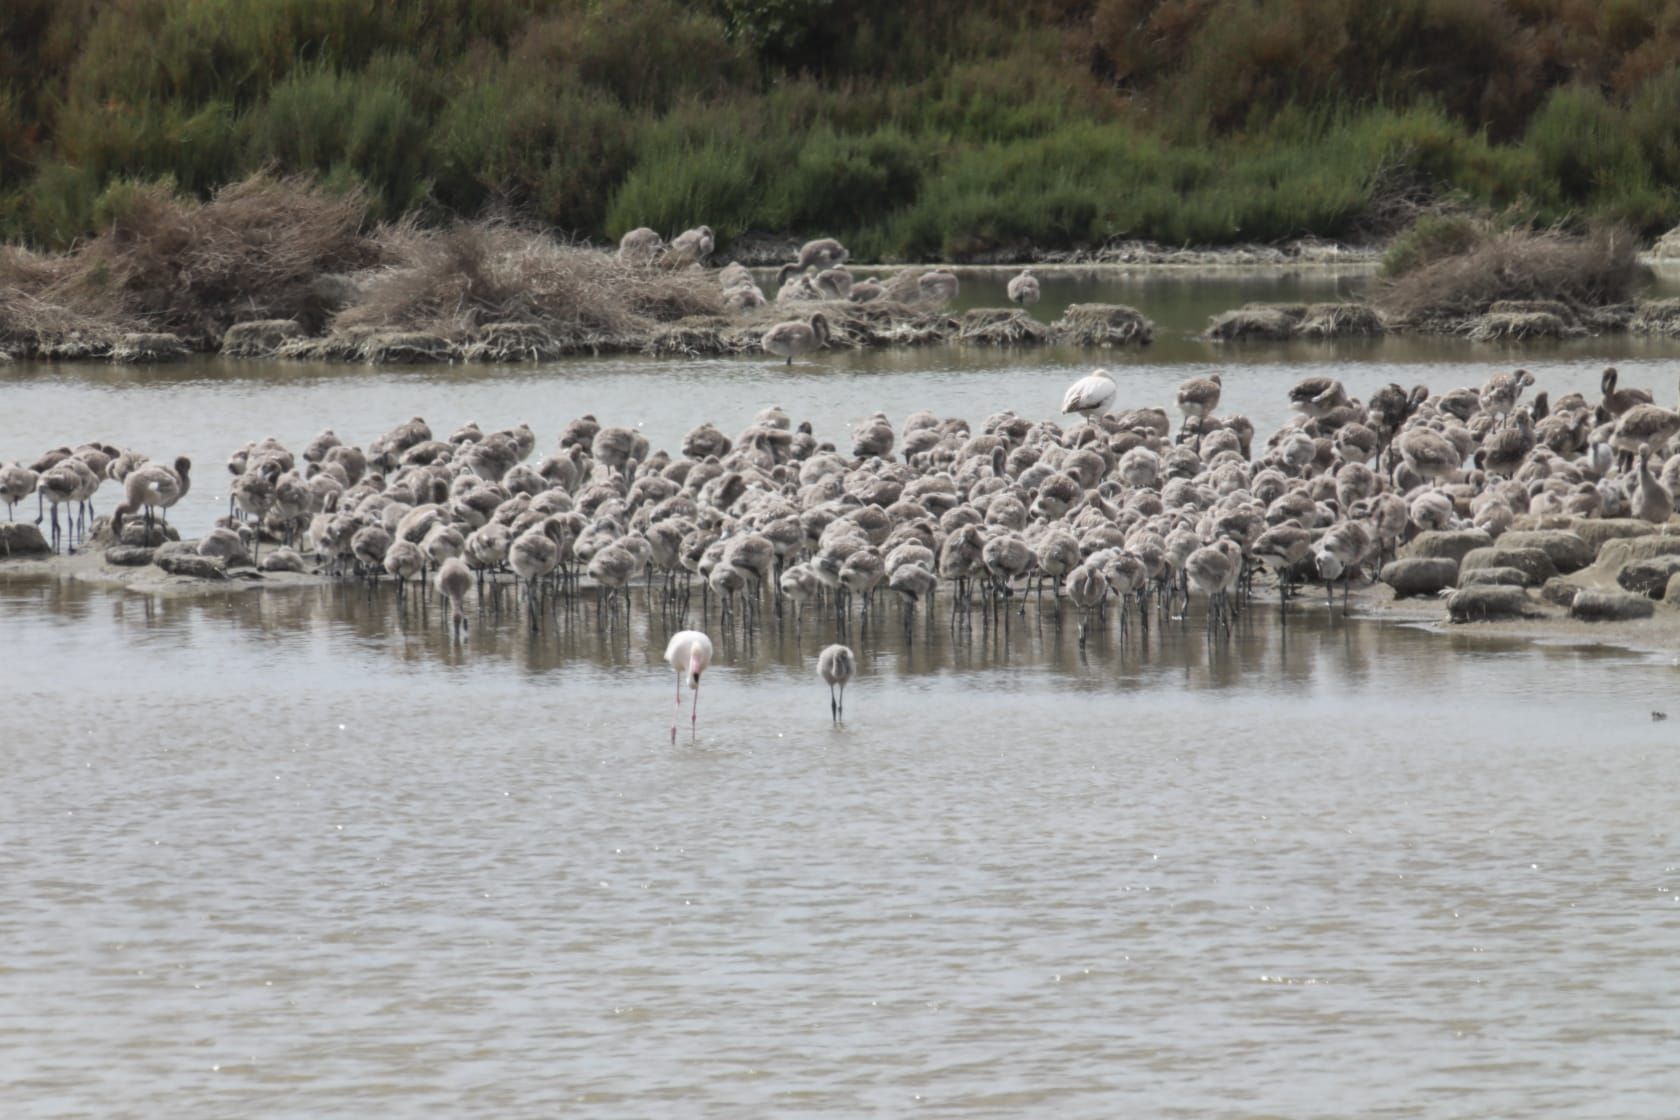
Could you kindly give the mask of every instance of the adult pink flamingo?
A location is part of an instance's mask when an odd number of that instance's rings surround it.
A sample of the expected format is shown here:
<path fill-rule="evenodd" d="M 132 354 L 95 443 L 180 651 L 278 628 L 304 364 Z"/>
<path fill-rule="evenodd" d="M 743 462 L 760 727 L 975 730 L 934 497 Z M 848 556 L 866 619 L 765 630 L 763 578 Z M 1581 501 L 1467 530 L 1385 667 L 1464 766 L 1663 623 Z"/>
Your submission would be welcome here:
<path fill-rule="evenodd" d="M 680 715 L 682 686 L 685 673 L 694 693 L 693 708 L 691 715 L 691 738 L 697 728 L 697 715 L 698 693 L 702 673 L 708 668 L 713 655 L 713 643 L 704 633 L 686 629 L 672 636 L 665 652 L 665 660 L 677 674 L 676 711 L 671 730 L 672 744 L 676 742 L 677 720 Z"/>

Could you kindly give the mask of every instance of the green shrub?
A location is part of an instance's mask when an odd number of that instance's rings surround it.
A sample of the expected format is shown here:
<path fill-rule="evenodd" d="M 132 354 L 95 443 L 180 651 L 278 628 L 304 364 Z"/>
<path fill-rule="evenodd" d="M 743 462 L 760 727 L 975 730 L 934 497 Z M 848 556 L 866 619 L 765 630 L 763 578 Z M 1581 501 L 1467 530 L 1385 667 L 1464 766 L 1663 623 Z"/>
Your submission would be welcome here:
<path fill-rule="evenodd" d="M 671 0 L 601 0 L 530 25 L 509 53 L 509 67 L 528 72 L 561 72 L 609 93 L 625 106 L 665 110 L 682 97 L 717 94 L 740 86 L 751 77 L 746 51 L 727 39 L 722 20 Z"/>
<path fill-rule="evenodd" d="M 1680 221 L 1680 0 L 1030 0 L 706 0 L 16 0 L 0 6 L 0 230 L 48 245 L 90 234 L 100 192 L 119 180 L 170 180 L 199 199 L 258 167 L 296 170 L 367 193 L 376 216 L 510 209 L 591 237 L 649 223 L 669 233 L 704 220 L 725 236 L 748 228 L 849 237 L 859 253 L 964 254 L 1135 237 L 1194 242 L 1382 234 L 1442 199 L 1542 224 L 1612 218 L 1648 233 Z"/>
<path fill-rule="evenodd" d="M 765 175 L 793 159 L 792 146 L 768 141 L 739 132 L 699 139 L 659 125 L 649 130 L 639 147 L 637 161 L 610 203 L 606 220 L 607 231 L 613 237 L 638 226 L 649 226 L 669 236 L 700 223 L 709 224 L 722 240 L 757 227 Z"/>
<path fill-rule="evenodd" d="M 602 230 L 612 189 L 628 170 L 635 143 L 635 120 L 619 105 L 570 83 L 524 81 L 511 77 L 498 77 L 471 85 L 447 106 L 435 131 L 438 200 L 459 213 L 475 213 L 494 198 L 531 210 L 546 223 L 587 233 Z"/>
<path fill-rule="evenodd" d="M 348 169 L 371 190 L 377 216 L 396 217 L 420 202 L 428 187 L 430 122 L 416 112 L 401 84 L 371 68 L 359 74 L 343 73 L 326 63 L 303 65 L 274 87 L 268 98 L 244 119 L 247 167 L 273 165 L 285 172 Z"/>
<path fill-rule="evenodd" d="M 1524 144 L 1537 157 L 1540 174 L 1555 184 L 1563 200 L 1583 204 L 1607 186 L 1645 181 L 1650 173 L 1637 141 L 1627 128 L 1625 114 L 1596 90 L 1581 86 L 1560 87 L 1550 96 L 1530 124 Z"/>
<path fill-rule="evenodd" d="M 913 200 L 920 184 L 923 156 L 916 142 L 892 127 L 861 137 L 841 136 L 825 126 L 805 135 L 790 166 L 767 169 L 760 210 L 755 220 L 762 229 L 846 230 L 870 223 Z"/>
<path fill-rule="evenodd" d="M 1421 217 L 1408 229 L 1393 240 L 1383 257 L 1382 274 L 1390 279 L 1403 276 L 1437 260 L 1466 253 L 1488 234 L 1485 225 L 1465 214 L 1429 214 Z"/>
<path fill-rule="evenodd" d="M 99 190 L 97 177 L 87 170 L 57 161 L 50 161 L 42 166 L 17 195 L 10 207 L 8 238 L 60 249 L 92 230 L 96 198 Z"/>

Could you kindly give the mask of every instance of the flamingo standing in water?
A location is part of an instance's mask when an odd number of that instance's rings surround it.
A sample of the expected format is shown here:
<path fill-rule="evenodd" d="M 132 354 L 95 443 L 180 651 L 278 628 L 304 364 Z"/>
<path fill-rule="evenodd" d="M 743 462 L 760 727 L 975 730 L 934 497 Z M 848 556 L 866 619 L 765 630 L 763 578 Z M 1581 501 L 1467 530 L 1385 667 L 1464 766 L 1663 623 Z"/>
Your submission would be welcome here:
<path fill-rule="evenodd" d="M 682 683 L 686 674 L 694 694 L 693 707 L 691 713 L 691 737 L 697 728 L 698 691 L 702 673 L 708 668 L 713 655 L 713 643 L 704 633 L 686 629 L 672 636 L 665 652 L 665 660 L 677 674 L 676 710 L 680 717 Z M 678 717 L 674 717 L 671 732 L 672 744 L 676 742 Z"/>
<path fill-rule="evenodd" d="M 458 557 L 451 556 L 445 559 L 439 567 L 435 579 L 436 589 L 453 608 L 451 616 L 451 634 L 457 641 L 464 633 L 468 624 L 464 611 L 465 596 L 472 586 L 472 575 L 466 564 Z"/>
<path fill-rule="evenodd" d="M 818 674 L 831 689 L 831 716 L 834 723 L 839 724 L 843 716 L 843 699 L 845 686 L 854 674 L 856 662 L 855 654 L 847 645 L 833 644 L 822 650 L 818 660 Z M 836 685 L 839 691 L 838 700 L 835 695 Z"/>

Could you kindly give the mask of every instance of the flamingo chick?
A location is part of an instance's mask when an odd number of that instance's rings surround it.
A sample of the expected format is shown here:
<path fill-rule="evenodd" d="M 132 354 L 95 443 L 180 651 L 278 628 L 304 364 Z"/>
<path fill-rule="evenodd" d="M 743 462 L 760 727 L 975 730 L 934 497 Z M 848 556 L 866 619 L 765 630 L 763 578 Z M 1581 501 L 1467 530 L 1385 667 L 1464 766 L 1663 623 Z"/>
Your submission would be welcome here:
<path fill-rule="evenodd" d="M 465 562 L 455 555 L 444 560 L 438 570 L 435 580 L 436 588 L 452 607 L 451 634 L 458 639 L 463 635 L 468 624 L 464 610 L 464 601 L 467 591 L 472 587 L 472 576 Z"/>
<path fill-rule="evenodd" d="M 762 337 L 762 346 L 765 351 L 786 358 L 786 364 L 791 366 L 794 358 L 827 345 L 831 336 L 828 321 L 820 312 L 812 315 L 808 323 L 795 320 L 777 324 L 769 328 Z"/>
<path fill-rule="evenodd" d="M 1039 302 L 1041 295 L 1040 285 L 1031 268 L 1027 268 L 1009 281 L 1006 288 L 1008 299 L 1023 308 Z"/>
<path fill-rule="evenodd" d="M 817 669 L 818 673 L 831 690 L 831 716 L 836 725 L 843 719 L 843 700 L 845 686 L 855 673 L 856 659 L 854 652 L 844 644 L 831 644 L 822 650 L 818 658 Z M 838 686 L 838 698 L 834 691 Z"/>

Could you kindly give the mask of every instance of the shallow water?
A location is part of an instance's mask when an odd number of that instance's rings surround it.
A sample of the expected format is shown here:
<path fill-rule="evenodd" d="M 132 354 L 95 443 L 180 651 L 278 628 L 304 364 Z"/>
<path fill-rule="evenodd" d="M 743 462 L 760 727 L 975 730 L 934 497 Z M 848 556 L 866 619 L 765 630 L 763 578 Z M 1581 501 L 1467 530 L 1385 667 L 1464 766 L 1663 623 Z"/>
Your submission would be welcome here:
<path fill-rule="evenodd" d="M 846 630 L 862 667 L 835 729 L 813 659 L 837 631 L 829 615 L 764 622 L 751 636 L 707 617 L 719 654 L 703 685 L 697 734 L 669 742 L 674 677 L 658 659 L 670 626 L 636 596 L 629 622 L 600 630 L 591 600 L 530 636 L 511 613 L 476 612 L 465 643 L 451 643 L 437 608 L 354 586 L 172 599 L 91 589 L 65 580 L 0 580 L 0 774 L 0 1095 L 7 1116 L 298 1115 L 730 1115 L 1671 1117 L 1680 1037 L 1680 719 L 1664 721 L 1678 672 L 1672 655 L 1514 643 L 1349 618 L 1304 602 L 1285 625 L 1267 594 L 1228 637 L 1209 641 L 1201 618 L 1121 634 L 1112 618 L 1080 651 L 1076 622 L 1047 607 L 957 629 L 943 613 L 905 630 L 896 605 Z M 754 362 L 577 361 L 548 367 L 417 371 L 202 363 L 166 370 L 8 368 L 0 373 L 0 459 L 89 435 L 209 460 L 187 521 L 214 516 L 223 455 L 261 433 L 299 442 L 327 423 L 362 441 L 417 411 L 437 425 L 531 421 L 544 448 L 576 412 L 641 421 L 657 446 L 708 416 L 732 432 L 772 395 L 825 433 L 872 410 L 1052 414 L 1067 380 L 1100 359 L 1146 404 L 1202 364 L 1227 371 L 1227 399 L 1267 427 L 1302 366 L 1332 368 L 1359 392 L 1388 379 L 1469 383 L 1520 360 L 1550 389 L 1591 388 L 1608 357 L 1636 384 L 1671 381 L 1674 352 L 1498 350 L 1448 343 L 1432 358 L 1286 346 L 1221 350 L 1170 337 L 1141 354 L 923 352 L 829 356 L 791 374 Z"/>
<path fill-rule="evenodd" d="M 922 1108 L 950 1115 L 1671 1116 L 1677 1016 L 1676 733 L 1647 714 L 1672 692 L 1675 668 L 1663 657 L 1479 641 L 1297 608 L 1287 626 L 1258 602 L 1230 639 L 1208 640 L 1198 618 L 1121 636 L 1113 621 L 1080 652 L 1074 622 L 1034 608 L 997 626 L 922 619 L 907 637 L 895 607 L 846 634 L 861 656 L 840 729 L 811 668 L 833 619 L 765 620 L 754 638 L 707 620 L 719 644 L 694 735 L 669 743 L 673 677 L 658 659 L 668 627 L 641 603 L 603 638 L 588 604 L 531 637 L 511 616 L 477 615 L 464 645 L 450 643 L 439 613 L 357 588 L 159 600 L 48 582 L 0 584 L 9 648 L 7 733 L 0 748 L 11 808 L 0 821 L 10 903 L 0 911 L 0 1090 L 12 1115 L 329 1114 L 898 1115 Z"/>

